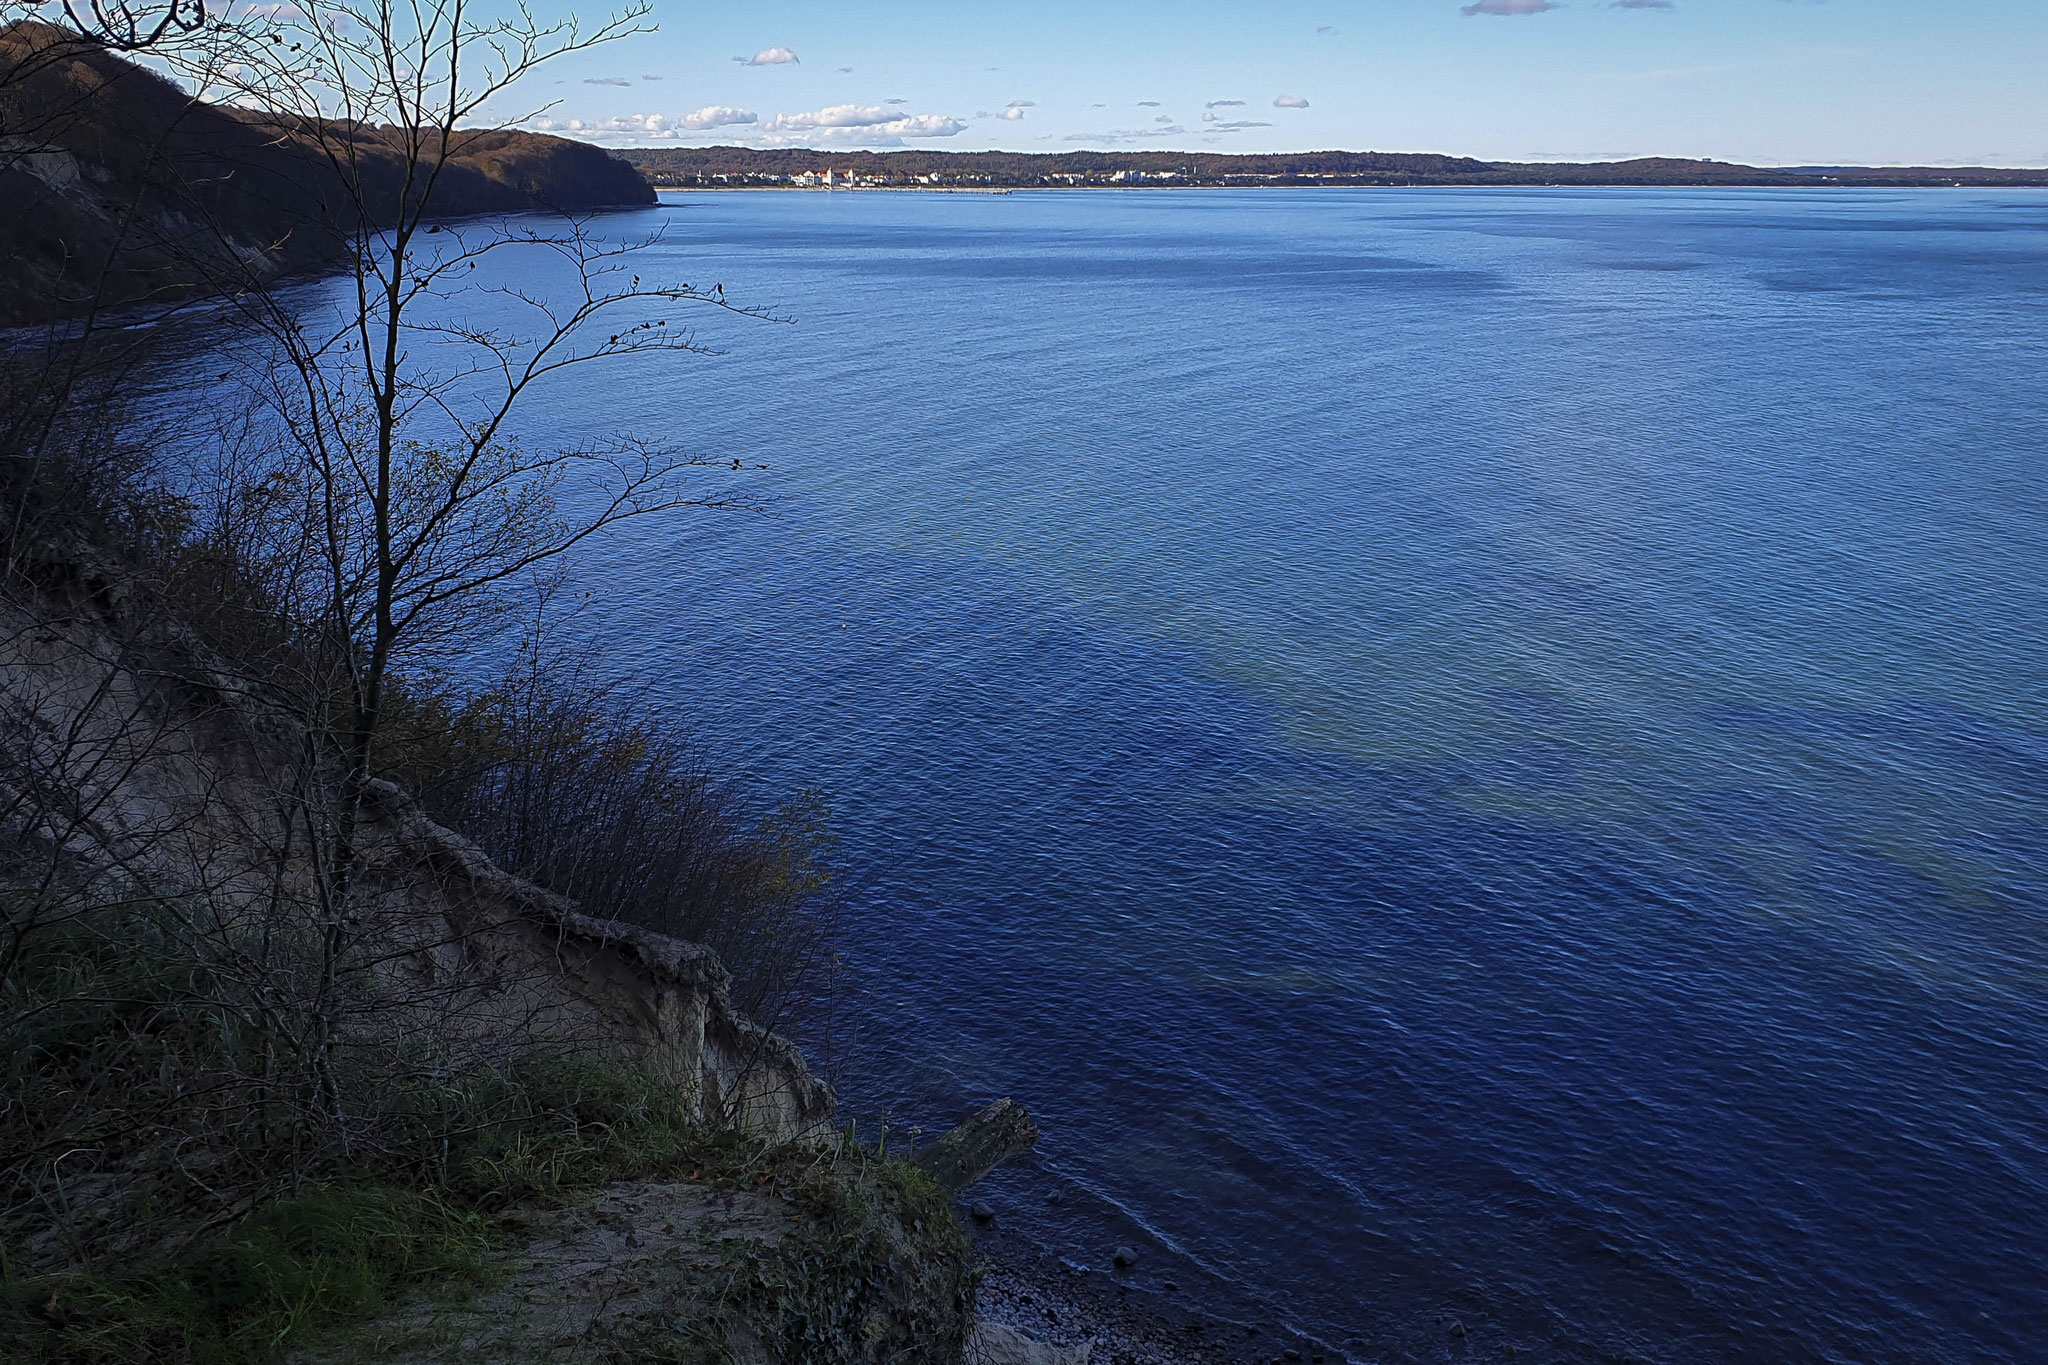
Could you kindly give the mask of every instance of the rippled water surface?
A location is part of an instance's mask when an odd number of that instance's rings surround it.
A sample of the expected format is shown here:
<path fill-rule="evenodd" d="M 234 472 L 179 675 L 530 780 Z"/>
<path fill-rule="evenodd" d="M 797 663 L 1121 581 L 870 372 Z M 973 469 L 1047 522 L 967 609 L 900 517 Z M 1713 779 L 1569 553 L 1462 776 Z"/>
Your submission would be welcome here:
<path fill-rule="evenodd" d="M 551 431 L 652 431 L 752 465 L 775 513 L 697 515 L 637 530 L 588 559 L 589 615 L 616 664 L 686 710 L 729 766 L 831 795 L 857 900 L 854 1107 L 934 1128 L 1003 1093 L 1042 1117 L 1043 1151 L 987 1195 L 1006 1221 L 1093 1266 L 1120 1240 L 1150 1247 L 1140 1278 L 1226 1276 L 1272 1312 L 1374 1361 L 1452 1356 L 1439 1313 L 1474 1328 L 1463 1354 L 1564 1360 L 1945 1362 L 2044 1359 L 2048 1337 L 2048 196 L 2032 192 L 1381 191 L 1025 195 L 745 194 L 688 197 L 599 225 L 622 239 L 661 220 L 668 240 L 643 267 L 777 307 L 794 325 L 700 318 L 720 357 L 663 357 L 561 383 L 534 412 Z"/>

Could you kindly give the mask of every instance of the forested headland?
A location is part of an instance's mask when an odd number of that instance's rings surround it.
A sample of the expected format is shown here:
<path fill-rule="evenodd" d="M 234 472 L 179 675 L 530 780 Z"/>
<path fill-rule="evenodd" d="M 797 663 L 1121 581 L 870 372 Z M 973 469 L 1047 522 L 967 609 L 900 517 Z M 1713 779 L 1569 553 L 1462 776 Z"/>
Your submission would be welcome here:
<path fill-rule="evenodd" d="M 25 19 L 0 31 L 0 204 L 0 249 L 10 266 L 0 277 L 0 327 L 110 307 L 168 299 L 195 290 L 241 288 L 336 261 L 364 219 L 379 227 L 395 222 L 408 196 L 438 217 L 539 210 L 572 211 L 650 203 L 655 196 L 638 172 L 590 145 L 541 134 L 490 128 L 452 130 L 430 177 L 411 174 L 424 149 L 406 144 L 439 131 L 370 124 L 341 129 L 285 108 L 241 108 L 203 98 L 112 50 L 54 24 Z"/>

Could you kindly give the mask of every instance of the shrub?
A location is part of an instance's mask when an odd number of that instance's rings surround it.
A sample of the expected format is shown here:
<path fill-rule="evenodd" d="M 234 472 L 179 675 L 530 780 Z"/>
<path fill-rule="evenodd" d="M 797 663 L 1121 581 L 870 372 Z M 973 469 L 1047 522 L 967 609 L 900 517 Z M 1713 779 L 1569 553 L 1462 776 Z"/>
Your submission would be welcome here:
<path fill-rule="evenodd" d="M 830 991 L 839 905 L 828 861 L 832 847 L 826 804 L 815 793 L 802 793 L 764 807 L 709 774 L 701 755 L 663 718 L 619 687 L 596 681 L 582 660 L 533 650 L 493 688 L 469 699 L 415 684 L 390 728 L 396 779 L 416 792 L 437 820 L 470 836 L 498 863 L 579 903 L 586 912 L 708 944 L 735 975 L 735 1005 L 765 1023 L 783 1022 Z"/>

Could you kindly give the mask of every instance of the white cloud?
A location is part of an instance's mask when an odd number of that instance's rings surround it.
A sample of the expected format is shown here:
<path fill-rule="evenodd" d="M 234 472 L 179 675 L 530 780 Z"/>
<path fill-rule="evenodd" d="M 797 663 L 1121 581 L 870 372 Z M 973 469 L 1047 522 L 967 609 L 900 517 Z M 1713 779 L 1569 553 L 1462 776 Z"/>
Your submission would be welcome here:
<path fill-rule="evenodd" d="M 1155 123 L 1166 124 L 1175 122 L 1172 116 L 1160 115 L 1155 118 Z"/>
<path fill-rule="evenodd" d="M 901 118 L 880 126 L 880 131 L 894 135 L 913 138 L 950 137 L 964 130 L 965 124 L 959 120 L 946 116 L 923 115 Z"/>
<path fill-rule="evenodd" d="M 1204 107 L 1210 110 L 1227 107 L 1241 107 L 1245 105 L 1246 101 L 1235 99 L 1208 101 Z"/>
<path fill-rule="evenodd" d="M 1138 107 L 1156 108 L 1161 107 L 1161 102 L 1154 100 L 1138 101 Z"/>
<path fill-rule="evenodd" d="M 935 115 L 904 115 L 895 110 L 879 106 L 838 105 L 811 112 L 778 115 L 763 126 L 764 131 L 772 134 L 840 131 L 851 130 L 875 136 L 922 138 L 953 136 L 964 129 L 965 123 L 951 117 Z"/>
<path fill-rule="evenodd" d="M 884 105 L 895 106 L 907 105 L 909 101 L 903 98 L 889 98 L 884 101 Z"/>
<path fill-rule="evenodd" d="M 733 61 L 750 66 L 768 66 L 800 63 L 799 58 L 789 47 L 777 46 L 760 51 L 751 58 L 735 57 Z"/>
<path fill-rule="evenodd" d="M 1309 107 L 1309 101 L 1299 95 L 1283 94 L 1275 97 L 1272 102 L 1273 107 L 1287 109 L 1305 109 Z"/>
<path fill-rule="evenodd" d="M 1553 0 L 1478 0 L 1462 7 L 1462 13 L 1467 16 L 1485 15 L 1508 16 L 1532 15 L 1560 8 Z"/>
<path fill-rule="evenodd" d="M 675 125 L 667 115 L 657 114 L 635 114 L 599 119 L 574 118 L 563 120 L 545 117 L 531 120 L 526 126 L 538 131 L 576 134 L 605 140 L 668 136 L 673 133 Z"/>
<path fill-rule="evenodd" d="M 1185 129 L 1176 124 L 1164 127 L 1151 127 L 1143 129 L 1120 129 L 1089 133 L 1068 134 L 1062 140 L 1072 143 L 1084 143 L 1100 145 L 1112 145 L 1152 141 L 1161 136 L 1185 133 Z"/>
<path fill-rule="evenodd" d="M 706 106 L 686 116 L 681 120 L 681 128 L 694 131 L 740 125 L 758 124 L 758 115 L 751 111 L 727 106 Z"/>
<path fill-rule="evenodd" d="M 876 126 L 897 117 L 884 107 L 865 107 L 848 104 L 828 107 L 815 112 L 779 115 L 766 126 L 772 131 L 802 131 L 821 128 L 850 128 Z"/>
<path fill-rule="evenodd" d="M 584 78 L 582 83 L 603 86 L 630 87 L 631 83 L 629 79 L 620 77 L 604 78 L 593 77 L 591 78 Z"/>
<path fill-rule="evenodd" d="M 1006 121 L 1022 121 L 1026 115 L 1026 111 L 1024 107 L 1013 105 L 1006 108 L 1000 116 Z"/>

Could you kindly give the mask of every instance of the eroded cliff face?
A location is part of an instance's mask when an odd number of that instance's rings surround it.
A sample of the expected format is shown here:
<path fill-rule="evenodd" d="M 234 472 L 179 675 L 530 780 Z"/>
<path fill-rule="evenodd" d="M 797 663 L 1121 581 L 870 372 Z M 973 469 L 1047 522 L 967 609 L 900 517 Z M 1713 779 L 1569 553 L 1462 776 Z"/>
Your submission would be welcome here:
<path fill-rule="evenodd" d="M 315 938 L 329 930 L 322 916 L 319 830 L 328 783 L 316 745 L 271 686 L 230 671 L 154 604 L 84 553 L 53 550 L 36 574 L 37 587 L 0 600 L 0 815 L 10 882 L 83 903 L 167 902 L 213 920 L 207 931 L 224 941 L 269 934 Z M 356 837 L 363 869 L 350 900 L 345 933 L 360 947 L 352 985 L 337 1006 L 357 1032 L 393 1048 L 432 1048 L 457 1067 L 551 1044 L 618 1057 L 680 1086 L 704 1122 L 771 1139 L 806 1138 L 831 1127 L 835 1099 L 791 1044 L 733 1009 L 726 970 L 707 948 L 596 916 L 497 867 L 461 835 L 435 824 L 398 788 L 373 784 Z"/>
<path fill-rule="evenodd" d="M 527 1029 L 540 1039 L 617 1050 L 640 1067 L 695 1094 L 702 1118 L 757 1136 L 790 1140 L 829 1129 L 836 1109 L 829 1087 L 811 1076 L 800 1053 L 789 1041 L 742 1016 L 729 1002 L 729 974 L 710 948 L 580 911 L 570 901 L 496 868 L 471 842 L 430 820 L 398 788 L 377 784 L 372 835 L 387 892 L 410 904 L 400 919 L 417 938 L 410 954 L 394 958 L 392 972 L 480 981 L 474 1023 L 493 1030 Z"/>
<path fill-rule="evenodd" d="M 320 865 L 332 835 L 331 781 L 313 731 L 292 713 L 289 647 L 238 674 L 179 621 L 161 589 L 141 587 L 83 547 L 18 551 L 0 601 L 0 962 L 20 969 L 23 914 L 76 915 L 104 976 L 64 977 L 81 1035 L 113 1004 L 122 1062 L 90 1150 L 65 1139 L 61 1210 L 16 1177 L 8 1253 L 31 1287 L 0 1331 L 0 1357 L 19 1341 L 57 1360 L 82 1326 L 117 1341 L 156 1341 L 157 1320 L 96 1299 L 83 1245 L 179 1286 L 210 1285 L 222 1265 L 246 1266 L 261 1292 L 191 1294 L 198 1330 L 254 1321 L 246 1300 L 345 1262 L 298 1259 L 305 1229 L 430 1247 L 401 1273 L 378 1260 L 387 1288 L 263 1330 L 282 1361 L 538 1365 L 603 1359 L 957 1365 L 972 1341 L 978 1362 L 1046 1361 L 1002 1349 L 1011 1337 L 975 1329 L 973 1250 L 948 1201 L 994 1158 L 990 1144 L 959 1139 L 933 1171 L 862 1146 L 833 1128 L 834 1099 L 793 1046 L 732 1008 L 726 970 L 706 947 L 602 918 L 506 872 L 390 783 L 372 783 L 353 831 L 355 875 L 343 897 Z M 123 976 L 116 958 L 162 960 L 173 946 L 177 1017 Z M 239 1039 L 225 1089 L 185 1027 Z M 294 1178 L 283 1170 L 298 1134 L 341 1137 Z M 338 1040 L 330 1089 L 325 1054 L 306 1065 L 304 1018 Z M 261 1071 L 269 1041 L 297 1029 L 281 1084 Z M 305 1114 L 270 1128 L 250 1110 L 298 1104 Z M 63 957 L 63 927 L 44 919 L 42 956 Z M 439 1211 L 392 1234 L 387 1208 Z M 73 1043 L 51 1027 L 35 1046 L 60 1055 Z M 77 1088 L 87 1059 L 46 1090 Z M 1030 1125 L 1002 1104 L 1004 1135 Z"/>

